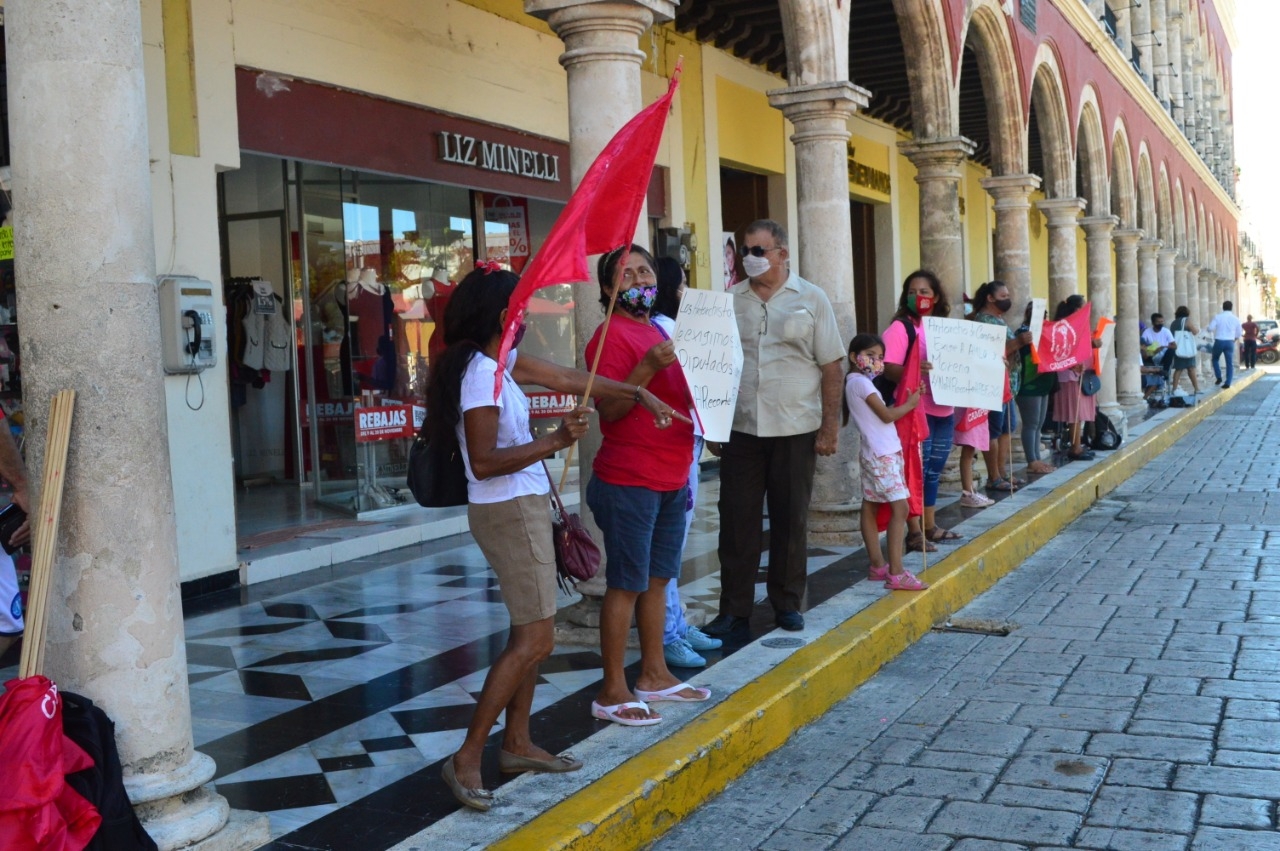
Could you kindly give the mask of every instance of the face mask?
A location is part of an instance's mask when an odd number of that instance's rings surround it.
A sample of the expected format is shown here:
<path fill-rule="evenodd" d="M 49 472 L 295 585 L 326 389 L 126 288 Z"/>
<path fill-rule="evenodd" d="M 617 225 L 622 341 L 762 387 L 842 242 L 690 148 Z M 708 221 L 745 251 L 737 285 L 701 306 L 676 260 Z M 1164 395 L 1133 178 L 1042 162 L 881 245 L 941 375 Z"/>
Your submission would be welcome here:
<path fill-rule="evenodd" d="M 1154 330 L 1158 331 L 1162 329 L 1164 327 L 1163 323 L 1157 323 L 1153 325 Z"/>
<path fill-rule="evenodd" d="M 512 340 L 511 348 L 516 349 L 524 337 L 527 330 L 527 324 L 522 323 L 516 330 Z"/>
<path fill-rule="evenodd" d="M 1003 313 L 1008 312 L 1011 308 L 1013 303 L 1011 299 L 1002 299 L 994 302 L 994 306 Z"/>
<path fill-rule="evenodd" d="M 907 306 L 910 311 L 921 316 L 928 315 L 933 310 L 934 300 L 932 296 L 909 293 L 907 297 Z"/>
<path fill-rule="evenodd" d="M 631 315 L 641 317 L 648 317 L 656 298 L 656 287 L 652 286 L 644 287 L 635 286 L 618 294 L 618 306 Z"/>
<path fill-rule="evenodd" d="M 854 356 L 854 365 L 857 370 L 869 378 L 873 379 L 879 376 L 883 371 L 883 360 L 868 357 L 866 354 L 860 353 Z"/>
<path fill-rule="evenodd" d="M 749 255 L 743 258 L 743 268 L 748 277 L 757 278 L 767 273 L 770 269 L 772 264 L 770 260 L 767 256 L 761 257 L 757 257 L 753 255 Z"/>

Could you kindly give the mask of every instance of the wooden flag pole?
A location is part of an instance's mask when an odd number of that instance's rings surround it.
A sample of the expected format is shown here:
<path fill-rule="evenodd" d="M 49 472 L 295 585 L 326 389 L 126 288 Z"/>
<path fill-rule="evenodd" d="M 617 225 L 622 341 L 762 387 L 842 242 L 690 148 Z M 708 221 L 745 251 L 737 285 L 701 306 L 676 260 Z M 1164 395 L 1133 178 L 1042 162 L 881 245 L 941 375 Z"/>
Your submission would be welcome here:
<path fill-rule="evenodd" d="M 590 398 L 593 384 L 598 370 L 598 366 L 604 347 L 611 319 L 614 311 L 622 277 L 631 252 L 629 244 L 621 254 L 614 272 L 612 291 L 606 313 L 606 318 L 592 363 L 587 384 L 579 406 L 585 406 Z M 559 491 L 564 490 L 576 447 L 576 440 L 568 449 L 559 485 Z"/>
<path fill-rule="evenodd" d="M 68 389 L 57 393 L 51 403 L 43 476 L 38 511 L 32 523 L 34 546 L 28 601 L 28 613 L 18 676 L 27 677 L 40 673 L 43 669 L 48 617 L 49 594 L 56 551 L 71 427 L 76 391 Z"/>

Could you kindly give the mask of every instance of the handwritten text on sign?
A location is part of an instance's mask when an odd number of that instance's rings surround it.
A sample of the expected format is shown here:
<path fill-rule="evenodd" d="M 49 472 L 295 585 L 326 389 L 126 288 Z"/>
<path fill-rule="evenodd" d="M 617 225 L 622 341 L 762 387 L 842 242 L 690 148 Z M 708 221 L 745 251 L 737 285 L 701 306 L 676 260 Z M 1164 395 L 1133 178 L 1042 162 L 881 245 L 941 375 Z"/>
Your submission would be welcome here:
<path fill-rule="evenodd" d="M 730 436 L 743 364 L 743 356 L 734 307 L 733 293 L 688 289 L 683 297 L 673 338 L 676 356 L 689 386 L 706 439 L 719 442 L 726 442 Z"/>
<path fill-rule="evenodd" d="M 1005 383 L 1005 360 L 1006 328 L 1002 325 L 993 325 L 967 320 L 924 317 L 924 331 L 932 370 L 929 374 L 929 385 L 933 400 L 938 404 L 997 410 L 1001 410 Z"/>

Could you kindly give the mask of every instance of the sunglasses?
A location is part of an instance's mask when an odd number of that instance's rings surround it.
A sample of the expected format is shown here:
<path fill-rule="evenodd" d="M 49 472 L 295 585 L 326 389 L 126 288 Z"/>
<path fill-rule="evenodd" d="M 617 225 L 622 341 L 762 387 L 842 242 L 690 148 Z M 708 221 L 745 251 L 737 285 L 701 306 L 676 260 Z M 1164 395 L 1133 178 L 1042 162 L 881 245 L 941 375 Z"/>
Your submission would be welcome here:
<path fill-rule="evenodd" d="M 770 252 L 779 250 L 779 247 L 765 248 L 758 246 L 744 246 L 739 249 L 740 256 L 744 258 L 748 256 L 763 257 Z"/>

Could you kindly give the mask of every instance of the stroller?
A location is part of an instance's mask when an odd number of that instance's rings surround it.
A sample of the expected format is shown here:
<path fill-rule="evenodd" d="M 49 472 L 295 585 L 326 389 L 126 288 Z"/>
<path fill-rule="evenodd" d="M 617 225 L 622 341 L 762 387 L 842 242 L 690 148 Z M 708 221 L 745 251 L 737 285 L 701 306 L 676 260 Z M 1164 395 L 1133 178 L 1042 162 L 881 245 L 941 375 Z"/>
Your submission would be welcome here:
<path fill-rule="evenodd" d="M 1173 351 L 1170 347 L 1161 351 L 1157 345 L 1142 346 L 1142 364 L 1140 368 L 1142 383 L 1143 395 L 1149 407 L 1159 410 L 1169 406 L 1171 391 L 1171 376 L 1173 357 Z"/>

